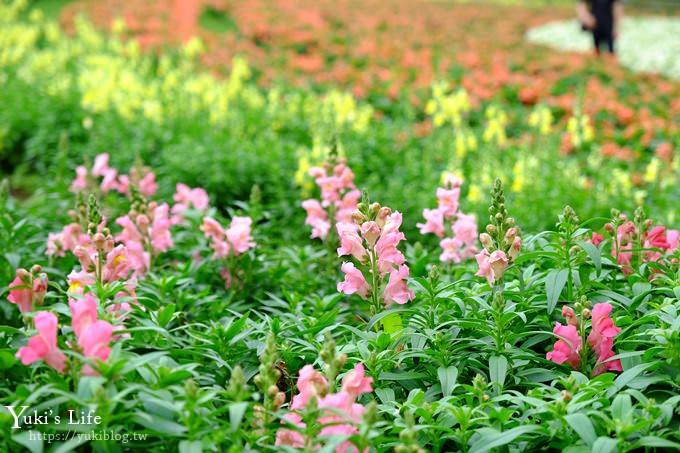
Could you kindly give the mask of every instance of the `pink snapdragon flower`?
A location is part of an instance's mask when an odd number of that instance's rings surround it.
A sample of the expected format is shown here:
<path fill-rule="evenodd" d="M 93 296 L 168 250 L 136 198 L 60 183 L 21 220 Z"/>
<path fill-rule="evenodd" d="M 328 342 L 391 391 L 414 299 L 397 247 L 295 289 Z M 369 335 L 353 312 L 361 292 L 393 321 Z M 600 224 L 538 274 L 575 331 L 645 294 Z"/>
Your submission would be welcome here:
<path fill-rule="evenodd" d="M 85 166 L 79 165 L 81 166 L 76 167 L 76 177 L 71 184 L 70 189 L 73 192 L 79 192 L 85 190 L 87 187 L 88 182 L 87 180 L 88 172 Z"/>
<path fill-rule="evenodd" d="M 372 392 L 372 378 L 365 376 L 365 372 L 362 364 L 358 364 L 343 378 L 341 391 L 334 393 L 330 393 L 328 383 L 323 375 L 316 371 L 311 365 L 307 365 L 300 370 L 297 386 L 299 393 L 293 397 L 293 401 L 290 407 L 292 411 L 284 415 L 285 422 L 295 425 L 299 430 L 304 430 L 306 426 L 302 420 L 300 412 L 310 408 L 310 401 L 316 401 L 316 408 L 321 413 L 316 421 L 321 429 L 319 433 L 321 438 L 333 436 L 344 436 L 348 437 L 358 432 L 358 425 L 361 421 L 365 408 L 355 400 L 360 394 Z M 301 432 L 288 428 L 280 428 L 277 432 L 275 446 L 305 447 L 307 440 Z M 335 447 L 335 452 L 356 452 L 360 451 L 349 441 L 344 441 Z"/>
<path fill-rule="evenodd" d="M 438 208 L 434 209 L 423 209 L 423 216 L 427 222 L 417 224 L 421 234 L 431 233 L 441 238 L 440 245 L 442 251 L 439 261 L 459 263 L 463 260 L 472 258 L 477 251 L 476 243 L 477 237 L 477 229 L 476 218 L 472 215 L 467 215 L 459 210 L 460 187 L 463 181 L 451 174 L 447 173 L 444 182 L 445 187 L 441 187 L 437 189 Z M 445 237 L 449 224 L 454 237 Z"/>
<path fill-rule="evenodd" d="M 573 367 L 577 367 L 580 362 L 581 338 L 575 325 L 568 325 L 564 326 L 557 322 L 553 331 L 554 334 L 559 338 L 554 345 L 553 350 L 547 353 L 546 358 L 558 364 L 567 363 Z"/>
<path fill-rule="evenodd" d="M 78 345 L 81 349 L 85 357 L 92 360 L 97 360 L 106 361 L 110 355 L 111 349 L 110 344 L 114 332 L 114 328 L 109 322 L 99 320 L 93 323 L 84 330 L 78 338 Z M 86 365 L 83 369 L 83 374 L 89 376 L 95 376 L 98 374 L 90 365 Z"/>
<path fill-rule="evenodd" d="M 28 313 L 33 311 L 34 306 L 42 304 L 47 290 L 48 280 L 47 276 L 38 269 L 30 272 L 24 269 L 17 269 L 15 277 L 8 287 L 9 291 L 7 300 L 17 306 L 21 313 Z"/>
<path fill-rule="evenodd" d="M 325 394 L 328 388 L 328 383 L 325 377 L 320 373 L 311 365 L 306 365 L 300 370 L 298 380 L 296 386 L 299 393 L 293 397 L 291 405 L 291 410 L 300 410 L 307 406 L 310 398 L 314 397 L 318 398 Z"/>
<path fill-rule="evenodd" d="M 72 322 L 72 328 L 77 338 L 79 338 L 86 329 L 97 321 L 98 314 L 97 311 L 97 304 L 96 300 L 92 294 L 88 294 L 81 299 L 68 301 L 71 312 Z"/>
<path fill-rule="evenodd" d="M 342 381 L 342 390 L 355 398 L 364 393 L 372 392 L 372 386 L 373 378 L 365 376 L 365 369 L 362 363 L 357 363 L 353 369 L 345 375 Z"/>
<path fill-rule="evenodd" d="M 199 211 L 205 212 L 209 206 L 209 198 L 207 192 L 202 188 L 192 188 L 179 182 L 176 186 L 176 191 L 173 197 L 175 203 L 172 208 L 172 218 L 173 224 L 181 223 L 183 220 L 184 212 L 191 207 Z"/>
<path fill-rule="evenodd" d="M 106 260 L 102 272 L 102 280 L 106 283 L 121 280 L 126 280 L 132 270 L 132 265 L 129 257 L 127 248 L 122 244 L 115 247 L 106 255 Z"/>
<path fill-rule="evenodd" d="M 388 282 L 383 293 L 383 298 L 386 304 L 390 305 L 391 303 L 404 304 L 413 299 L 415 296 L 414 292 L 408 288 L 406 282 L 409 276 L 409 268 L 405 265 L 401 265 L 397 269 L 393 269 L 390 273 Z"/>
<path fill-rule="evenodd" d="M 229 228 L 225 231 L 225 235 L 232 248 L 233 254 L 237 256 L 256 246 L 251 234 L 252 219 L 250 217 L 238 216 L 233 217 Z"/>
<path fill-rule="evenodd" d="M 361 271 L 358 270 L 352 262 L 346 262 L 342 264 L 341 270 L 345 275 L 344 281 L 337 284 L 337 289 L 338 291 L 348 295 L 357 294 L 363 298 L 366 299 L 370 290 L 370 287 L 366 281 Z"/>
<path fill-rule="evenodd" d="M 78 246 L 84 246 L 88 245 L 90 240 L 89 235 L 84 233 L 81 226 L 77 223 L 72 223 L 65 226 L 60 233 L 49 233 L 48 237 L 46 254 L 50 256 L 57 256 L 61 257 L 65 256 L 65 251 L 73 251 Z"/>
<path fill-rule="evenodd" d="M 508 258 L 504 251 L 496 250 L 490 254 L 486 249 L 484 249 L 475 256 L 479 269 L 475 275 L 485 277 L 491 286 L 497 281 L 501 279 L 509 263 Z"/>
<path fill-rule="evenodd" d="M 444 218 L 444 212 L 439 209 L 423 209 L 423 216 L 427 222 L 423 223 L 417 223 L 416 225 L 420 230 L 421 235 L 431 233 L 439 237 L 443 237 L 445 233 Z"/>
<path fill-rule="evenodd" d="M 27 346 L 21 347 L 18 352 L 17 356 L 25 366 L 37 361 L 42 360 L 49 366 L 61 373 L 65 371 L 66 357 L 62 351 L 58 349 L 57 340 L 57 318 L 53 313 L 42 311 L 35 316 L 35 326 L 38 333 L 29 339 Z"/>
<path fill-rule="evenodd" d="M 345 280 L 337 285 L 338 291 L 349 295 L 355 293 L 368 300 L 370 294 L 374 306 L 380 298 L 388 305 L 394 303 L 403 304 L 414 298 L 414 292 L 409 289 L 406 283 L 410 272 L 405 263 L 405 258 L 396 246 L 406 237 L 399 231 L 402 221 L 401 213 L 379 207 L 370 214 L 373 220 L 369 220 L 364 214 L 357 212 L 358 223 L 338 223 L 337 228 L 341 244 L 337 251 L 339 256 L 352 256 L 361 266 L 360 270 L 351 262 L 342 263 L 341 269 L 345 275 Z"/>
<path fill-rule="evenodd" d="M 325 239 L 330 229 L 330 223 L 328 220 L 328 215 L 318 200 L 313 199 L 309 199 L 302 202 L 302 206 L 305 210 L 307 214 L 305 221 L 306 224 L 312 227 L 312 232 L 310 237 L 313 238 Z"/>
<path fill-rule="evenodd" d="M 596 375 L 606 371 L 622 371 L 620 360 L 605 361 L 615 355 L 613 348 L 613 338 L 622 330 L 616 326 L 610 316 L 612 309 L 611 303 L 598 303 L 593 306 L 592 313 L 591 331 L 588 337 L 588 342 L 596 355 L 598 363 L 594 371 L 595 376 Z"/>
<path fill-rule="evenodd" d="M 338 256 L 345 256 L 350 255 L 357 259 L 360 263 L 365 260 L 367 253 L 363 243 L 363 241 L 359 234 L 359 228 L 354 223 L 344 223 L 340 222 L 336 224 L 337 233 L 340 240 L 340 246 L 337 250 Z"/>
<path fill-rule="evenodd" d="M 147 197 L 150 197 L 154 195 L 158 189 L 158 185 L 156 181 L 156 176 L 154 172 L 148 171 L 140 180 L 138 184 L 140 192 Z M 127 193 L 127 188 L 123 191 Z"/>
<path fill-rule="evenodd" d="M 436 194 L 438 201 L 438 208 L 447 218 L 452 216 L 456 214 L 458 210 L 459 204 L 460 192 L 460 188 L 455 187 L 450 189 L 444 188 L 437 188 Z"/>

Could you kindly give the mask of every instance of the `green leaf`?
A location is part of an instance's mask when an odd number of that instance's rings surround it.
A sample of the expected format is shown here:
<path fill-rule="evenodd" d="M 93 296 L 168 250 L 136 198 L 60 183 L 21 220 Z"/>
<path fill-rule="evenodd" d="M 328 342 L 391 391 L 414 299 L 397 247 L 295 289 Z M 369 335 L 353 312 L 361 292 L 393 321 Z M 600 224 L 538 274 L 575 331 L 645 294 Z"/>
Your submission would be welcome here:
<path fill-rule="evenodd" d="M 594 443 L 593 442 L 591 453 L 617 453 L 617 443 L 616 439 L 614 439 L 607 437 L 598 437 Z"/>
<path fill-rule="evenodd" d="M 552 313 L 556 305 L 560 295 L 567 281 L 568 273 L 568 269 L 553 269 L 548 274 L 546 278 L 545 283 L 547 298 L 547 308 L 548 314 Z"/>
<path fill-rule="evenodd" d="M 596 275 L 600 276 L 602 266 L 601 253 L 599 249 L 590 242 L 582 241 L 577 241 L 576 244 L 586 252 L 590 259 L 593 263 L 596 269 Z"/>
<path fill-rule="evenodd" d="M 236 432 L 242 420 L 246 410 L 248 406 L 248 402 L 237 402 L 229 405 L 229 414 L 231 431 Z"/>
<path fill-rule="evenodd" d="M 612 414 L 617 420 L 623 424 L 629 420 L 632 414 L 632 403 L 630 395 L 624 394 L 618 394 L 612 402 L 611 409 Z"/>
<path fill-rule="evenodd" d="M 446 368 L 441 367 L 437 370 L 442 390 L 443 396 L 450 396 L 455 388 L 458 374 L 458 370 L 455 366 L 451 366 Z"/>
<path fill-rule="evenodd" d="M 596 441 L 597 436 L 591 421 L 585 414 L 579 413 L 576 413 L 565 416 L 565 419 L 569 425 L 587 445 L 591 446 Z"/>
<path fill-rule="evenodd" d="M 505 445 L 511 442 L 521 435 L 540 430 L 541 428 L 536 425 L 524 425 L 501 432 L 491 428 L 482 428 L 477 431 L 480 435 L 472 444 L 469 453 L 485 453 L 497 447 Z"/>
<path fill-rule="evenodd" d="M 202 453 L 203 450 L 201 441 L 194 441 L 184 440 L 179 443 L 179 453 Z"/>
<path fill-rule="evenodd" d="M 637 365 L 630 369 L 626 370 L 617 377 L 613 382 L 613 386 L 609 388 L 608 392 L 608 396 L 611 397 L 631 382 L 635 378 L 640 374 L 655 364 L 654 362 Z"/>
<path fill-rule="evenodd" d="M 675 442 L 655 436 L 646 436 L 639 439 L 635 444 L 635 446 L 640 447 L 667 448 L 676 450 L 676 451 L 680 449 L 680 443 Z"/>
<path fill-rule="evenodd" d="M 383 327 L 385 332 L 390 334 L 398 332 L 403 329 L 402 321 L 399 313 L 389 313 L 389 315 L 382 318 L 381 323 Z"/>
<path fill-rule="evenodd" d="M 0 370 L 4 370 L 9 369 L 17 362 L 15 355 L 12 351 L 8 350 L 0 350 Z"/>
<path fill-rule="evenodd" d="M 170 303 L 159 311 L 157 317 L 158 323 L 161 327 L 165 327 L 171 320 L 175 312 L 175 304 Z"/>
<path fill-rule="evenodd" d="M 23 431 L 19 433 L 12 436 L 11 439 L 15 442 L 25 447 L 32 453 L 43 453 L 43 446 L 42 433 L 31 430 L 28 431 Z"/>
<path fill-rule="evenodd" d="M 490 381 L 493 383 L 498 383 L 502 387 L 505 381 L 508 367 L 508 363 L 507 359 L 503 356 L 491 356 L 489 359 L 489 365 Z"/>

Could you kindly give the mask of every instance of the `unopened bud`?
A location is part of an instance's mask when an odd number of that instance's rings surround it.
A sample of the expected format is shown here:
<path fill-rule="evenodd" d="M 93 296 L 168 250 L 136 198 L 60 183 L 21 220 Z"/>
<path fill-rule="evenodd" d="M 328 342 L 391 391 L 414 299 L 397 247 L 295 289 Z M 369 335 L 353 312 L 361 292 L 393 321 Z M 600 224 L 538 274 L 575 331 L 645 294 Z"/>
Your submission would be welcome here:
<path fill-rule="evenodd" d="M 590 319 L 591 315 L 591 311 L 588 309 L 586 308 L 582 310 L 581 314 L 583 319 Z"/>
<path fill-rule="evenodd" d="M 26 269 L 20 268 L 16 271 L 17 278 L 18 276 L 22 281 L 26 281 L 30 279 L 30 274 Z"/>
<path fill-rule="evenodd" d="M 355 224 L 360 225 L 364 223 L 367 219 L 365 215 L 361 212 L 357 210 L 352 213 L 352 219 Z"/>
<path fill-rule="evenodd" d="M 379 203 L 375 202 L 369 206 L 369 210 L 371 214 L 376 215 L 377 215 L 381 208 L 381 206 Z"/>
<path fill-rule="evenodd" d="M 35 275 L 35 274 L 39 274 L 42 270 L 42 268 L 40 265 L 36 264 L 31 267 L 31 273 Z"/>
<path fill-rule="evenodd" d="M 572 395 L 566 390 L 562 390 L 561 393 L 563 400 L 566 402 L 570 401 L 572 399 Z"/>
<path fill-rule="evenodd" d="M 479 239 L 481 243 L 485 249 L 490 250 L 494 247 L 493 245 L 493 241 L 490 235 L 486 233 L 481 233 L 479 237 Z"/>
<path fill-rule="evenodd" d="M 644 223 L 644 227 L 647 229 L 650 229 L 652 227 L 653 223 L 652 219 L 646 219 Z"/>
<path fill-rule="evenodd" d="M 101 233 L 96 233 L 93 237 L 93 241 L 95 245 L 96 248 L 100 250 L 104 248 L 106 240 L 106 237 Z"/>
<path fill-rule="evenodd" d="M 491 224 L 488 224 L 486 227 L 486 231 L 490 234 L 494 234 L 497 230 L 495 226 Z"/>
<path fill-rule="evenodd" d="M 377 215 L 376 222 L 381 229 L 385 224 L 387 219 L 392 213 L 391 209 L 388 207 L 382 207 L 379 211 Z"/>
<path fill-rule="evenodd" d="M 611 223 L 606 223 L 604 227 L 605 231 L 606 231 L 609 233 L 613 233 L 615 228 L 614 229 L 614 225 Z"/>

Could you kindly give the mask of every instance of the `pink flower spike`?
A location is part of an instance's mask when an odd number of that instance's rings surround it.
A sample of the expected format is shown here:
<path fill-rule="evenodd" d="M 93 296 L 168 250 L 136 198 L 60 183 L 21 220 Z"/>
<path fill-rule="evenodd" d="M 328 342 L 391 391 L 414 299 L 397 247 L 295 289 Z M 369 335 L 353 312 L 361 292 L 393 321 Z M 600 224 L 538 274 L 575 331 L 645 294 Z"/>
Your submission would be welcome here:
<path fill-rule="evenodd" d="M 148 172 L 139 182 L 139 189 L 141 193 L 147 197 L 153 196 L 156 192 L 158 188 L 158 184 L 156 182 L 156 175 L 152 172 Z"/>
<path fill-rule="evenodd" d="M 25 366 L 40 360 L 44 360 L 47 365 L 60 372 L 64 371 L 66 361 L 66 357 L 63 352 L 59 350 L 57 343 L 57 317 L 52 313 L 43 311 L 38 313 L 35 317 L 35 324 L 38 334 L 30 338 L 27 345 L 19 349 L 17 356 Z"/>

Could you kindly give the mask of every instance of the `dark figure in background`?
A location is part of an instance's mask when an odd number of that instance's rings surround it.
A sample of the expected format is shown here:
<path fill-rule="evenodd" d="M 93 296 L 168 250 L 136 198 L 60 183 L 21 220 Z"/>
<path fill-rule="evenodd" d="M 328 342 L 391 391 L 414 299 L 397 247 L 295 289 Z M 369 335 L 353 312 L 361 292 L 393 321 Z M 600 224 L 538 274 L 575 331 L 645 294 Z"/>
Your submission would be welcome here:
<path fill-rule="evenodd" d="M 577 14 L 583 28 L 592 31 L 596 53 L 599 54 L 601 46 L 605 44 L 609 53 L 614 53 L 614 41 L 618 37 L 620 24 L 623 16 L 623 8 L 621 1 L 613 0 L 580 0 L 577 6 Z"/>

